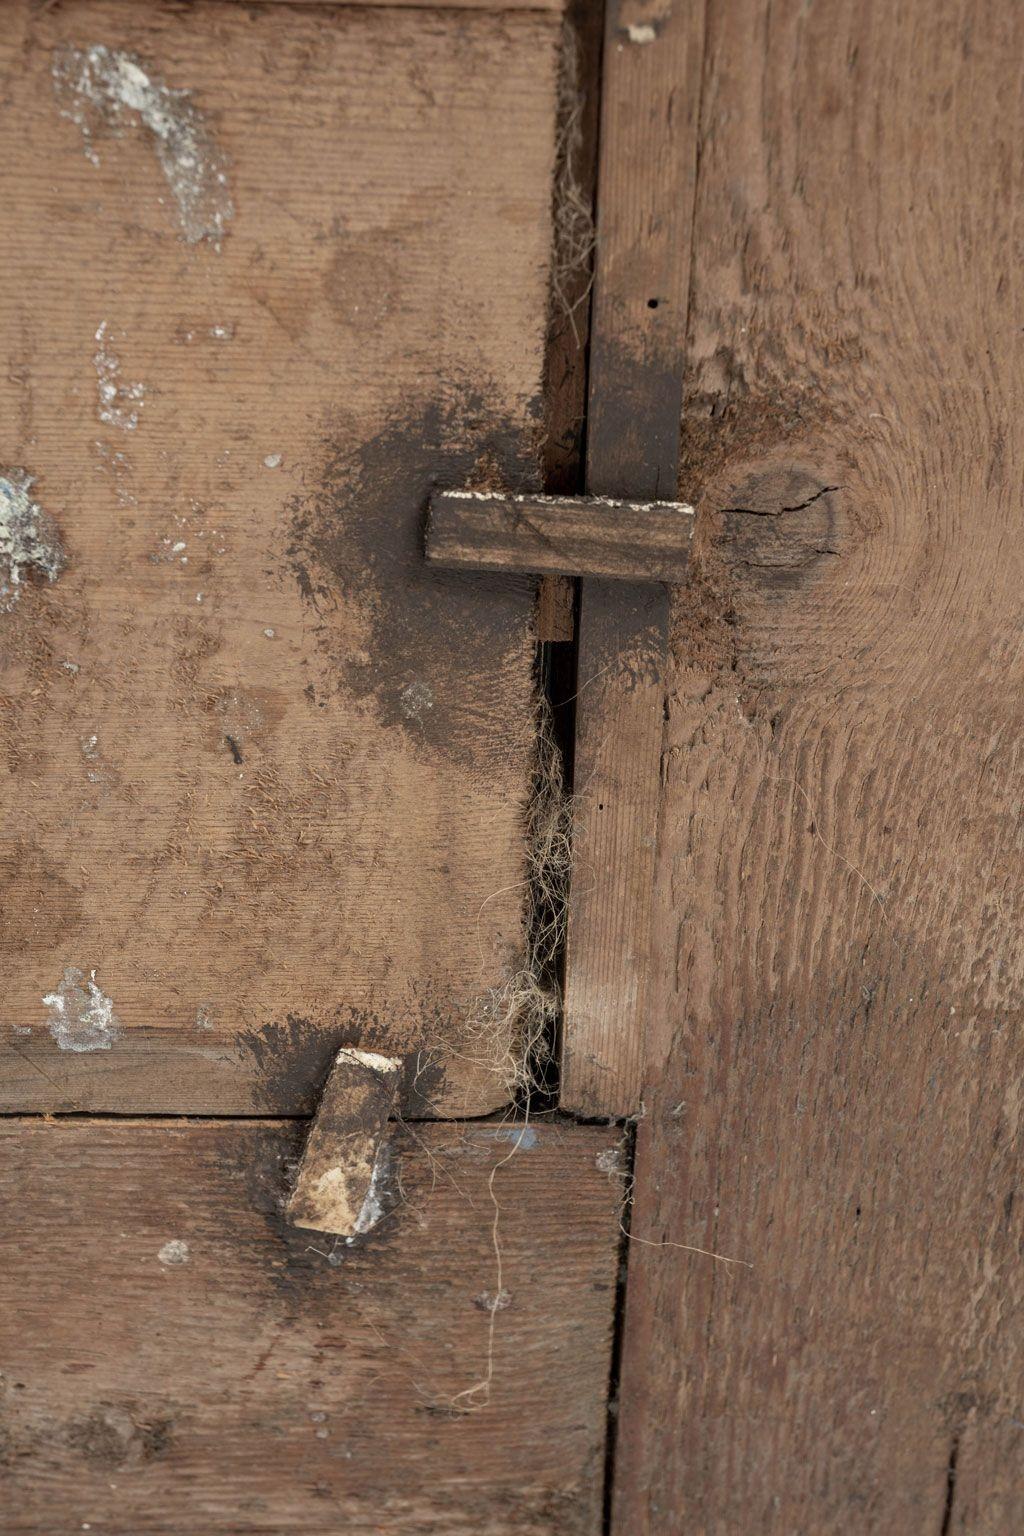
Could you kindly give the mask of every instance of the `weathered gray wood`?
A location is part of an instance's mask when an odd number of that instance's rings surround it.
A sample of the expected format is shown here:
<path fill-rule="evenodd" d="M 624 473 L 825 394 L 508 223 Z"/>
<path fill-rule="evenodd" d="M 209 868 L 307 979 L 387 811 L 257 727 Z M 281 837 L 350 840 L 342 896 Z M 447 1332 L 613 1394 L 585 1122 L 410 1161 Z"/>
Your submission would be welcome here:
<path fill-rule="evenodd" d="M 445 491 L 432 497 L 426 543 L 427 560 L 442 567 L 587 576 L 629 581 L 678 583 L 686 578 L 693 525 L 693 509 L 686 503 L 624 500 L 603 497 L 507 496 L 469 491 Z"/>

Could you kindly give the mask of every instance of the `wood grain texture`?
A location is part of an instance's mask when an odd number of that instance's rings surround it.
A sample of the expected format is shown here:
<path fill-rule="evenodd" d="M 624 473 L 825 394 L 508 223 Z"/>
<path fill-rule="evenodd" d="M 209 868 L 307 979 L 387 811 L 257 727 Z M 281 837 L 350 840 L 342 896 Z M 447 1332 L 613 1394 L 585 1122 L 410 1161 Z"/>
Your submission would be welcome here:
<path fill-rule="evenodd" d="M 439 492 L 432 496 L 425 544 L 427 560 L 444 568 L 572 574 L 638 582 L 679 583 L 686 578 L 694 509 L 680 502 L 641 502 L 592 497 L 566 497 Z"/>
<path fill-rule="evenodd" d="M 23 468 L 63 539 L 67 566 L 54 584 L 27 579 L 0 621 L 3 797 L 1 1107 L 210 1112 L 309 1111 L 339 1044 L 423 1053 L 405 1113 L 476 1112 L 506 1100 L 498 1063 L 508 1044 L 487 1039 L 488 1008 L 522 953 L 522 811 L 533 760 L 533 584 L 491 577 L 475 584 L 422 567 L 421 518 L 432 485 L 537 486 L 559 23 L 558 17 L 205 4 L 190 8 L 85 0 L 56 8 L 5 6 L 0 52 L 4 256 L 0 278 L 0 468 Z M 52 1005 L 70 969 L 111 1001 L 114 1025 L 99 1050 L 57 1049 Z M 186 239 L 181 219 L 197 217 L 175 156 L 197 142 L 212 167 L 202 197 L 221 200 L 222 238 Z M 109 100 L 112 88 L 143 90 L 140 112 Z M 168 131 L 146 90 L 178 117 Z"/>
<path fill-rule="evenodd" d="M 597 255 L 593 306 L 586 487 L 592 495 L 657 499 L 676 492 L 682 371 L 703 8 L 686 2 L 643 4 L 612 0 L 606 14 Z M 584 1113 L 629 1115 L 639 1109 L 645 1012 L 643 989 L 649 958 L 649 927 L 664 695 L 664 649 L 670 604 L 663 591 L 585 581 L 580 605 L 575 792 L 578 798 L 578 849 L 570 914 L 562 1069 L 562 1103 Z"/>
<path fill-rule="evenodd" d="M 54 1531 L 171 1532 L 435 1533 L 498 1536 L 598 1532 L 606 1379 L 615 1289 L 617 1210 L 622 1184 L 603 1169 L 615 1156 L 615 1130 L 552 1125 L 523 1128 L 497 1124 L 433 1125 L 398 1134 L 394 1185 L 399 1203 L 374 1235 L 355 1247 L 288 1227 L 280 1207 L 302 1128 L 270 1122 L 7 1122 L 0 1130 L 4 1221 L 1 1283 L 3 1528 L 11 1536 L 50 1536 Z M 491 1399 L 485 1410 L 459 1414 L 450 1404 L 485 1374 L 491 1315 L 495 1321 Z M 500 1206 L 503 1271 L 498 1308 L 489 1183 Z"/>
<path fill-rule="evenodd" d="M 347 6 L 374 7 L 393 9 L 418 9 L 430 11 L 447 10 L 482 10 L 494 12 L 551 11 L 561 12 L 566 6 L 567 0 L 444 0 L 442 5 L 436 0 L 240 0 L 246 4 L 274 4 L 343 7 Z"/>
<path fill-rule="evenodd" d="M 673 1250 L 631 1246 L 615 1526 L 621 1536 L 686 1531 L 1000 1535 L 1024 1527 L 1021 1445 L 1021 1082 L 1024 1071 L 1020 797 L 1022 371 L 1018 213 L 1024 186 L 1021 8 L 915 0 L 900 7 L 740 0 L 710 5 L 681 480 L 702 487 L 690 585 L 677 602 L 659 837 L 645 1119 L 640 1124 L 633 1232 L 646 1242 L 688 1242 L 752 1261 L 752 1274 Z"/>

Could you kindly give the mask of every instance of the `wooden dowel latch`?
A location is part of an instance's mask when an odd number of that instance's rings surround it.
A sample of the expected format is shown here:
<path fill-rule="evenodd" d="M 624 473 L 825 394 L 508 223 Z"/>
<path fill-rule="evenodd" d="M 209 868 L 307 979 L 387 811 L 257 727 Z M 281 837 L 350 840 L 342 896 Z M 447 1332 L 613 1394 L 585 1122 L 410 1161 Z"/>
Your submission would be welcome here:
<path fill-rule="evenodd" d="M 505 495 L 471 491 L 441 491 L 432 496 L 426 540 L 426 559 L 434 565 L 449 568 L 593 577 L 627 581 L 678 584 L 685 579 L 694 524 L 694 507 L 682 502 L 624 500 L 594 496 Z"/>

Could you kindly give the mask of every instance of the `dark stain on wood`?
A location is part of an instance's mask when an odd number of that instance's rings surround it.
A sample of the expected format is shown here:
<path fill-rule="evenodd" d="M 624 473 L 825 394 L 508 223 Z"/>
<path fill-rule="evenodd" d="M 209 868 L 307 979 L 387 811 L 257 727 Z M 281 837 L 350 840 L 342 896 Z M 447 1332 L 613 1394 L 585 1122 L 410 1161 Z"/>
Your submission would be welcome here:
<path fill-rule="evenodd" d="M 312 1113 L 318 1103 L 336 1053 L 343 1045 L 402 1055 L 403 1069 L 398 1095 L 399 1112 L 406 1118 L 430 1117 L 444 1093 L 446 1074 L 440 1052 L 428 1050 L 410 1052 L 405 1044 L 398 1047 L 383 1015 L 363 1009 L 340 1010 L 335 1023 L 327 1025 L 290 1013 L 281 1022 L 236 1033 L 235 1048 L 254 1065 L 253 1098 L 256 1108 L 279 1112 L 286 1105 L 292 1113 Z M 451 1028 L 451 1009 L 426 994 L 417 1001 L 424 1028 L 434 1039 Z"/>
<path fill-rule="evenodd" d="M 72 1421 L 65 1433 L 66 1444 L 95 1467 L 110 1470 L 137 1467 L 167 1453 L 172 1444 L 174 1419 L 147 1411 L 144 1405 L 131 1400 L 96 1404 L 86 1415 Z"/>
<path fill-rule="evenodd" d="M 429 566 L 423 560 L 423 533 L 429 496 L 434 489 L 470 487 L 500 491 L 536 489 L 539 478 L 536 443 L 502 426 L 500 415 L 476 393 L 447 409 L 433 404 L 392 422 L 370 440 L 352 447 L 327 438 L 315 489 L 294 502 L 289 556 L 302 591 L 320 618 L 320 638 L 337 669 L 340 683 L 358 697 L 372 699 L 383 722 L 401 726 L 415 740 L 466 761 L 486 760 L 497 744 L 481 739 L 480 722 L 493 716 L 504 668 L 530 639 L 535 581 L 523 576 L 488 574 L 467 577 Z M 333 647 L 329 613 L 340 598 L 362 609 L 369 627 L 364 655 Z"/>
<path fill-rule="evenodd" d="M 0 890 L 6 894 L 0 905 L 0 946 L 7 955 L 25 953 L 44 954 L 57 948 L 69 938 L 80 924 L 82 915 L 82 898 L 79 889 L 69 881 L 55 864 L 26 842 L 15 842 L 0 854 Z M 6 893 L 17 888 L 17 899 L 8 899 Z"/>

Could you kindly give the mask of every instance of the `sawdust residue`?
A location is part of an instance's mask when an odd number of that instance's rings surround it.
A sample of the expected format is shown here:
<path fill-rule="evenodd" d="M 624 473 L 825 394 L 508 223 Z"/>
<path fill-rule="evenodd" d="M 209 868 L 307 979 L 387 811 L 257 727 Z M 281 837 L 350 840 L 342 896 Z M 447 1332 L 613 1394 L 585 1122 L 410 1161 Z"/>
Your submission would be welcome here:
<path fill-rule="evenodd" d="M 105 133 L 118 138 L 137 120 L 152 137 L 157 158 L 175 202 L 181 231 L 190 245 L 207 239 L 218 249 L 234 210 L 228 184 L 228 163 L 188 90 L 170 87 L 149 73 L 137 56 L 99 44 L 83 49 L 64 43 L 53 51 L 51 74 L 61 114 L 81 129 L 87 158 L 95 165 L 101 164 L 96 139 Z"/>

